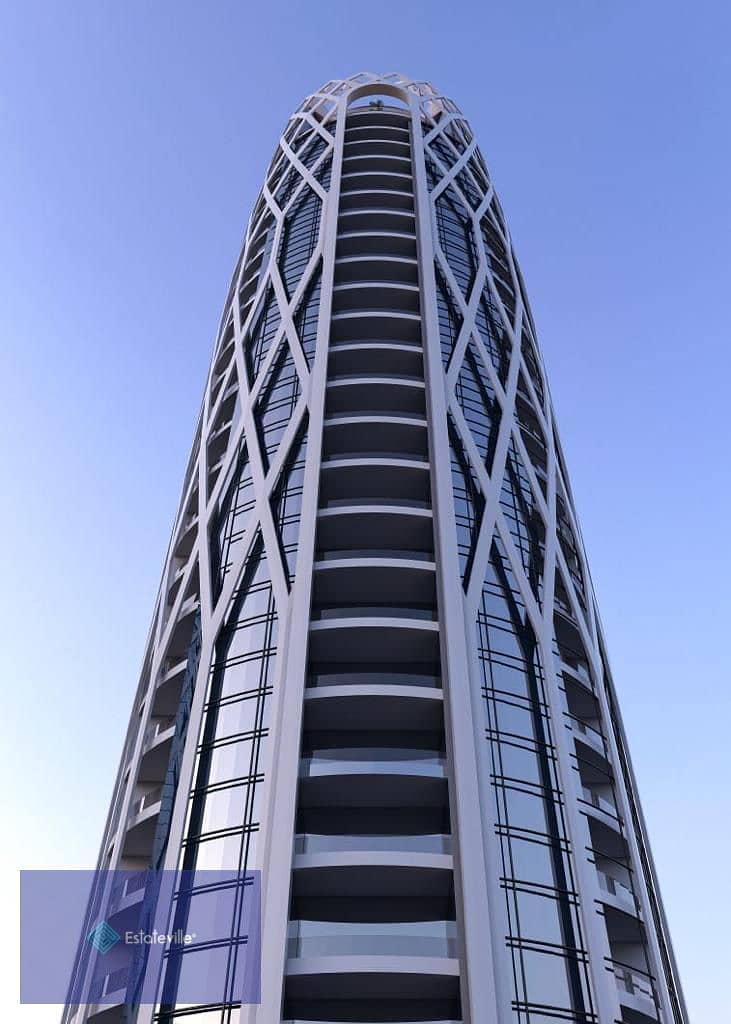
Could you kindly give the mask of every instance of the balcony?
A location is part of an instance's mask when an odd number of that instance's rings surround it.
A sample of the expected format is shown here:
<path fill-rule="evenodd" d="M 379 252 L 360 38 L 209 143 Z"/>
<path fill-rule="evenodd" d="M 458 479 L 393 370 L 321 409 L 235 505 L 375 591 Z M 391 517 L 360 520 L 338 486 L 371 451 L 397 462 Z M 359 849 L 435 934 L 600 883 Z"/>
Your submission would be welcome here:
<path fill-rule="evenodd" d="M 451 1020 L 442 1019 L 430 1021 L 400 1021 L 399 1024 L 462 1024 L 462 1020 Z M 345 1024 L 345 1022 L 320 1021 L 306 1020 L 287 1019 L 282 1021 L 282 1024 Z"/>
<path fill-rule="evenodd" d="M 403 663 L 437 664 L 439 645 L 439 633 L 437 621 L 391 615 L 384 609 L 380 616 L 351 616 L 343 615 L 310 623 L 310 657 L 316 663 L 331 662 L 362 662 L 362 672 L 369 672 L 369 663 L 376 662 L 380 665 L 393 661 L 392 670 L 404 672 Z"/>
<path fill-rule="evenodd" d="M 652 976 L 636 968 L 613 961 L 611 967 L 618 990 L 620 1003 L 631 1010 L 637 1011 L 651 1020 L 659 1020 Z"/>
<path fill-rule="evenodd" d="M 349 114 L 346 124 L 346 139 L 368 137 L 372 135 L 376 137 L 383 136 L 409 139 L 409 125 L 408 114 L 404 112 L 366 109 L 365 113 L 355 112 Z"/>
<path fill-rule="evenodd" d="M 321 560 L 314 563 L 313 601 L 312 618 L 316 620 L 338 616 L 362 616 L 369 615 L 436 619 L 436 587 L 434 562 L 408 558 L 408 552 L 401 557 L 373 557 L 365 551 L 359 558 L 351 554 L 337 553 L 338 557 Z"/>
<path fill-rule="evenodd" d="M 326 411 L 329 416 L 339 413 L 364 417 L 378 413 L 400 417 L 415 417 L 423 419 L 425 408 L 425 388 L 423 380 L 410 375 L 367 373 L 339 376 L 328 381 L 326 401 Z"/>
<path fill-rule="evenodd" d="M 320 749 L 301 758 L 298 809 L 298 832 L 327 834 L 442 833 L 450 830 L 449 819 L 446 764 L 444 758 L 435 751 L 420 757 L 417 752 L 383 748 L 368 759 L 364 756 L 365 752 L 346 748 L 338 750 Z"/>
<path fill-rule="evenodd" d="M 392 504 L 410 507 L 427 508 L 430 502 L 429 462 L 418 458 L 405 459 L 380 456 L 375 458 L 359 457 L 326 459 L 321 465 L 320 498 L 321 507 L 332 507 L 338 504 L 346 506 Z"/>
<path fill-rule="evenodd" d="M 376 415 L 360 414 L 329 417 L 324 423 L 323 458 L 378 457 L 394 457 L 428 459 L 426 420 L 420 416 L 391 416 L 387 412 Z"/>
<path fill-rule="evenodd" d="M 385 156 L 398 157 L 407 162 L 410 170 L 410 145 L 408 141 L 401 141 L 401 136 L 397 136 L 393 139 L 372 139 L 364 141 L 349 141 L 347 134 L 344 149 L 345 159 L 360 156 L 375 156 L 378 160 Z"/>
<path fill-rule="evenodd" d="M 355 565 L 362 565 L 365 560 L 383 561 L 391 563 L 395 560 L 407 563 L 411 561 L 422 563 L 433 563 L 425 568 L 432 569 L 434 561 L 434 552 L 430 550 L 415 551 L 394 548 L 384 549 L 368 547 L 364 548 L 337 549 L 330 551 L 316 551 L 316 562 L 344 561 L 351 562 Z"/>
<path fill-rule="evenodd" d="M 437 666 L 430 667 L 425 665 L 423 671 L 417 671 L 414 665 L 412 671 L 405 671 L 386 663 L 378 666 L 370 665 L 370 671 L 363 671 L 361 666 L 355 664 L 344 663 L 335 665 L 312 665 L 307 681 L 308 689 L 325 688 L 338 690 L 342 687 L 356 687 L 362 690 L 377 687 L 409 687 L 441 690 L 441 679 Z"/>
<path fill-rule="evenodd" d="M 129 974 L 129 967 L 122 967 L 93 980 L 90 985 L 88 994 L 90 1002 L 94 1004 L 120 1004 L 124 1001 Z"/>
<path fill-rule="evenodd" d="M 342 189 L 344 193 L 366 189 L 387 190 L 398 189 L 410 192 L 412 185 L 411 162 L 400 158 L 368 156 L 364 157 L 345 157 L 343 164 Z"/>
<path fill-rule="evenodd" d="M 374 504 L 369 506 L 347 505 L 320 510 L 318 517 L 317 539 L 318 559 L 332 556 L 347 558 L 350 554 L 355 558 L 357 552 L 368 550 L 374 555 L 381 551 L 399 551 L 399 557 L 422 559 L 424 555 L 433 558 L 432 514 L 430 510 Z"/>
<path fill-rule="evenodd" d="M 336 257 L 335 268 L 335 278 L 338 285 L 355 285 L 359 283 L 364 287 L 366 282 L 382 282 L 389 285 L 406 286 L 409 290 L 418 284 L 418 265 L 415 259 L 399 256 L 394 254 L 373 256 L 361 253 Z M 378 287 L 369 283 L 368 288 Z M 413 308 L 418 308 L 418 288 L 417 291 L 417 305 Z"/>
<path fill-rule="evenodd" d="M 142 755 L 139 766 L 138 779 L 139 783 L 163 783 L 169 760 L 171 743 L 175 733 L 176 720 L 174 716 L 167 716 L 154 719 L 149 723 L 144 735 L 142 745 Z"/>
<path fill-rule="evenodd" d="M 616 806 L 613 801 L 586 786 L 582 786 L 580 799 L 595 809 L 600 811 L 616 821 L 619 816 Z"/>
<path fill-rule="evenodd" d="M 611 897 L 613 902 L 624 911 L 637 915 L 637 908 L 632 888 L 617 878 L 597 868 L 597 873 L 599 881 L 599 886 L 603 893 Z"/>
<path fill-rule="evenodd" d="M 112 889 L 107 906 L 107 918 L 132 906 L 136 906 L 143 898 L 149 875 L 147 870 L 129 872 L 128 876 L 116 882 Z"/>
<path fill-rule="evenodd" d="M 418 313 L 419 307 L 419 287 L 412 281 L 385 279 L 381 277 L 380 268 L 374 263 L 374 268 L 379 276 L 362 278 L 335 285 L 333 291 L 333 313 L 372 311 Z M 392 269 L 400 269 L 401 275 L 409 265 L 398 259 L 389 263 Z M 355 266 L 362 267 L 369 265 L 367 261 L 350 260 L 347 264 L 351 269 Z M 415 277 L 415 271 L 412 267 L 411 278 Z"/>
<path fill-rule="evenodd" d="M 161 670 L 155 690 L 152 712 L 153 716 L 163 718 L 172 716 L 176 713 L 187 666 L 187 657 L 167 659 Z"/>
<path fill-rule="evenodd" d="M 283 1014 L 285 1021 L 372 1021 L 392 1022 L 396 1011 L 399 1021 L 454 1023 L 461 1021 L 459 983 L 459 964 L 457 959 L 429 958 L 374 957 L 344 958 L 332 956 L 312 959 L 293 958 L 288 961 Z"/>
<path fill-rule="evenodd" d="M 423 364 L 421 347 L 417 343 L 381 338 L 377 340 L 364 339 L 357 341 L 347 341 L 330 347 L 329 362 L 329 373 L 332 380 L 349 377 L 384 376 L 408 377 L 419 380 L 423 379 Z"/>
<path fill-rule="evenodd" d="M 459 961 L 456 957 L 386 954 L 353 955 L 293 956 L 287 960 L 283 1013 L 285 1020 L 392 1021 L 397 1014 L 399 1021 L 459 1021 L 461 1017 L 459 974 Z M 445 946 L 449 937 L 445 934 Z"/>
<path fill-rule="evenodd" d="M 328 1017 L 339 1016 L 334 1001 L 347 1000 L 357 1007 L 356 1014 L 343 1008 L 343 1019 L 388 1019 L 393 1016 L 393 1002 L 385 1016 L 373 1011 L 397 997 L 399 1007 L 406 1007 L 412 999 L 415 1018 L 459 1016 L 454 1003 L 458 948 L 454 909 L 454 888 L 451 862 L 418 864 L 418 855 L 406 853 L 398 864 L 372 862 L 367 871 L 355 861 L 341 866 L 325 863 L 294 867 L 288 948 L 285 1014 L 295 1016 L 292 998 L 311 1003 L 301 1016 L 316 1017 L 311 1000 L 328 1000 Z M 431 1015 L 423 1007 L 431 1004 Z M 451 1002 L 452 1014 L 445 1012 Z"/>
<path fill-rule="evenodd" d="M 152 810 L 158 808 L 162 798 L 162 786 L 160 786 L 138 797 L 130 806 L 129 819 L 131 821 Z"/>
<path fill-rule="evenodd" d="M 363 919 L 372 920 L 370 913 L 379 907 L 389 917 L 442 917 L 452 901 L 447 894 L 451 894 L 453 862 L 451 854 L 451 836 L 439 833 L 427 835 L 393 834 L 365 834 L 299 833 L 295 838 L 293 869 L 293 891 L 299 902 L 298 916 L 315 918 L 337 916 L 326 909 L 334 905 L 342 906 L 345 892 L 354 909 L 365 900 L 368 908 Z M 355 910 L 344 915 L 348 920 L 363 917 Z M 378 816 L 375 808 L 373 814 L 364 816 L 371 824 Z M 398 821 L 392 826 L 398 831 Z M 384 818 L 383 827 L 389 827 Z"/>
<path fill-rule="evenodd" d="M 374 187 L 366 180 L 359 182 L 351 181 L 343 184 L 350 186 L 341 191 L 340 204 L 340 213 L 372 209 L 379 210 L 383 209 L 411 213 L 414 208 L 414 201 L 410 177 L 405 183 L 393 176 L 393 187 L 387 189 L 385 181 Z"/>
<path fill-rule="evenodd" d="M 570 715 L 566 715 L 568 726 L 572 733 L 584 743 L 591 746 L 595 751 L 606 758 L 606 749 L 604 739 L 601 733 L 582 719 Z"/>
<path fill-rule="evenodd" d="M 167 716 L 165 717 L 151 720 L 145 732 L 143 742 L 143 750 L 147 751 L 152 747 L 171 737 L 174 732 L 176 721 L 175 716 Z"/>
<path fill-rule="evenodd" d="M 393 309 L 370 310 L 366 308 L 339 312 L 333 314 L 331 322 L 331 343 L 336 345 L 346 342 L 363 340 L 374 341 L 400 341 L 414 345 L 421 343 L 421 318 L 418 313 Z"/>
<path fill-rule="evenodd" d="M 124 857 L 146 857 L 150 855 L 155 834 L 162 798 L 162 786 L 158 786 L 139 796 L 133 801 L 130 807 L 122 853 Z"/>
<path fill-rule="evenodd" d="M 306 690 L 303 717 L 304 735 L 312 750 L 327 746 L 339 747 L 368 746 L 385 748 L 404 747 L 423 749 L 430 753 L 442 747 L 444 732 L 443 694 L 434 688 L 425 688 L 421 691 L 413 688 L 397 689 L 365 684 L 361 689 L 350 687 Z M 334 732 L 342 738 L 338 741 L 326 744 L 319 740 L 324 732 L 330 738 Z M 377 740 L 365 738 L 368 733 L 377 735 Z"/>
<path fill-rule="evenodd" d="M 410 259 L 416 259 L 416 244 L 413 232 L 382 229 L 378 231 L 343 231 L 338 234 L 336 253 L 336 258 L 346 258 L 353 255 L 390 256 L 398 256 Z"/>
<path fill-rule="evenodd" d="M 403 152 L 397 153 L 380 152 L 372 150 L 367 152 L 354 152 L 352 142 L 344 152 L 343 167 L 343 172 L 347 175 L 372 172 L 380 173 L 385 172 L 389 174 L 395 173 L 411 179 L 411 161 L 408 146 Z"/>
<path fill-rule="evenodd" d="M 587 663 L 578 657 L 573 657 L 569 651 L 562 651 L 560 656 L 556 658 L 560 673 L 567 673 L 572 678 L 579 681 L 590 690 L 593 692 L 594 686 L 590 670 Z"/>
<path fill-rule="evenodd" d="M 393 232 L 415 238 L 415 216 L 413 210 L 404 210 L 387 206 L 385 203 L 377 206 L 362 203 L 346 210 L 341 208 L 339 215 L 338 226 L 338 237 L 345 237 L 356 232 L 361 233 L 365 232 L 370 233 Z"/>
<path fill-rule="evenodd" d="M 401 619 L 414 619 L 430 621 L 437 621 L 436 609 L 430 604 L 417 605 L 416 603 L 392 603 L 387 606 L 380 604 L 347 603 L 339 599 L 331 604 L 319 604 L 313 607 L 311 613 L 311 622 L 319 622 L 330 619 L 336 619 L 340 621 L 346 618 L 353 617 L 360 619 L 371 617 L 381 619 L 385 616 Z"/>
<path fill-rule="evenodd" d="M 353 194 L 361 196 L 374 196 L 377 203 L 381 195 L 401 195 L 408 198 L 409 208 L 413 203 L 413 182 L 410 168 L 405 174 L 402 169 L 354 171 L 345 169 L 341 179 L 341 194 L 340 199 L 341 209 L 348 208 L 347 199 Z"/>

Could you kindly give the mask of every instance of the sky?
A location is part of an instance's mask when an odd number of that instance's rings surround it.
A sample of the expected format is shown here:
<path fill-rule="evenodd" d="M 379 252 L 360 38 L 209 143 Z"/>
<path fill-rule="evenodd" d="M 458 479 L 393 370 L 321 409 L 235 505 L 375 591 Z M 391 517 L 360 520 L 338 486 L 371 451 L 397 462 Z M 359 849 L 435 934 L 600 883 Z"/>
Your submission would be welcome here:
<path fill-rule="evenodd" d="M 304 96 L 329 79 L 369 69 L 426 78 L 457 101 L 473 125 L 504 205 L 533 306 L 692 1023 L 727 1019 L 731 837 L 729 790 L 729 549 L 729 348 L 730 10 L 725 2 L 538 0 L 273 3 L 5 0 L 0 13 L 0 458 L 5 494 L 0 506 L 2 689 L 0 740 L 6 764 L 0 867 L 12 901 L 17 868 L 94 866 L 220 311 L 248 214 L 282 127 Z M 17 1006 L 11 970 L 2 1019 L 34 1024 L 58 1019 L 56 1011 Z M 5 929 L 3 967 L 11 966 L 15 934 Z"/>

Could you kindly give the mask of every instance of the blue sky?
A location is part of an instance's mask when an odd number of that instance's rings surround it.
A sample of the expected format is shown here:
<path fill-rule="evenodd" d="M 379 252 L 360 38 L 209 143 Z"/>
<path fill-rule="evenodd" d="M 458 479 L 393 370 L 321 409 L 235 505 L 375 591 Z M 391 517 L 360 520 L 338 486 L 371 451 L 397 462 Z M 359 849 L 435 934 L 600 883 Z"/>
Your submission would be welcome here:
<path fill-rule="evenodd" d="M 531 295 L 691 1015 L 698 1024 L 725 1016 L 731 843 L 728 775 L 729 665 L 728 522 L 731 499 L 728 452 L 729 310 L 729 9 L 723 2 L 507 2 L 231 3 L 6 0 L 0 15 L 0 333 L 3 397 L 0 407 L 0 448 L 6 495 L 0 511 L 4 574 L 0 600 L 5 700 L 0 728 L 9 777 L 2 793 L 10 835 L 2 850 L 3 867 L 88 867 L 95 858 L 214 335 L 245 221 L 281 127 L 303 96 L 325 80 L 363 70 L 396 70 L 429 79 L 460 104 L 474 126 L 502 198 Z M 56 1015 L 12 1006 L 4 1016 L 30 1024 Z"/>

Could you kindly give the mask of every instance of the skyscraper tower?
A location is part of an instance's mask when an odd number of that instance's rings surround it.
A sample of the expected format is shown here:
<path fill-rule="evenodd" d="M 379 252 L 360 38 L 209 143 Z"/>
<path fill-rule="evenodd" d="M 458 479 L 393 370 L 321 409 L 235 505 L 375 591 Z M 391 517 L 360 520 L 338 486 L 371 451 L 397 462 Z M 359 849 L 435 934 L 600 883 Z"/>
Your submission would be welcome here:
<path fill-rule="evenodd" d="M 362 74 L 326 85 L 301 104 L 281 136 L 253 212 L 224 308 L 104 837 L 99 866 L 138 870 L 142 890 L 147 867 L 262 870 L 262 1003 L 238 1006 L 236 935 L 224 930 L 216 949 L 225 961 L 218 1004 L 184 1008 L 175 1000 L 124 1008 L 127 977 L 101 973 L 94 982 L 100 1003 L 67 1008 L 64 1020 L 276 1024 L 281 1021 L 360 1022 L 470 1021 L 474 1024 L 685 1024 L 687 1020 L 530 309 L 502 211 L 471 129 L 457 107 L 427 84 L 396 75 Z M 192 945 L 184 956 L 213 955 Z"/>

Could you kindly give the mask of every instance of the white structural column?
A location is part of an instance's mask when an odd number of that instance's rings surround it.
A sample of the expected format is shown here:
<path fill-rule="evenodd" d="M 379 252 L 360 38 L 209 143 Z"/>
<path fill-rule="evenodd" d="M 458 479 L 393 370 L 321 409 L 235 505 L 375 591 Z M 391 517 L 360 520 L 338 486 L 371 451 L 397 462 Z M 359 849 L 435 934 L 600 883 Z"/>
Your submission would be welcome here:
<path fill-rule="evenodd" d="M 462 986 L 464 1019 L 476 1022 L 493 1018 L 497 1024 L 510 1024 L 510 1002 L 508 982 L 497 948 L 503 941 L 496 917 L 490 912 L 490 903 L 499 897 L 497 856 L 493 844 L 486 840 L 492 816 L 486 794 L 478 781 L 486 774 L 485 745 L 476 735 L 474 716 L 479 697 L 470 680 L 471 655 L 465 630 L 465 611 L 458 564 L 444 384 L 436 303 L 433 222 L 424 167 L 424 151 L 419 97 L 413 97 L 413 134 L 417 168 L 415 173 L 422 289 L 425 361 L 430 423 L 430 452 L 436 544 L 438 550 L 440 619 L 442 634 L 442 663 L 452 774 L 450 794 L 453 826 L 457 839 L 456 872 L 461 899 L 465 973 Z"/>

